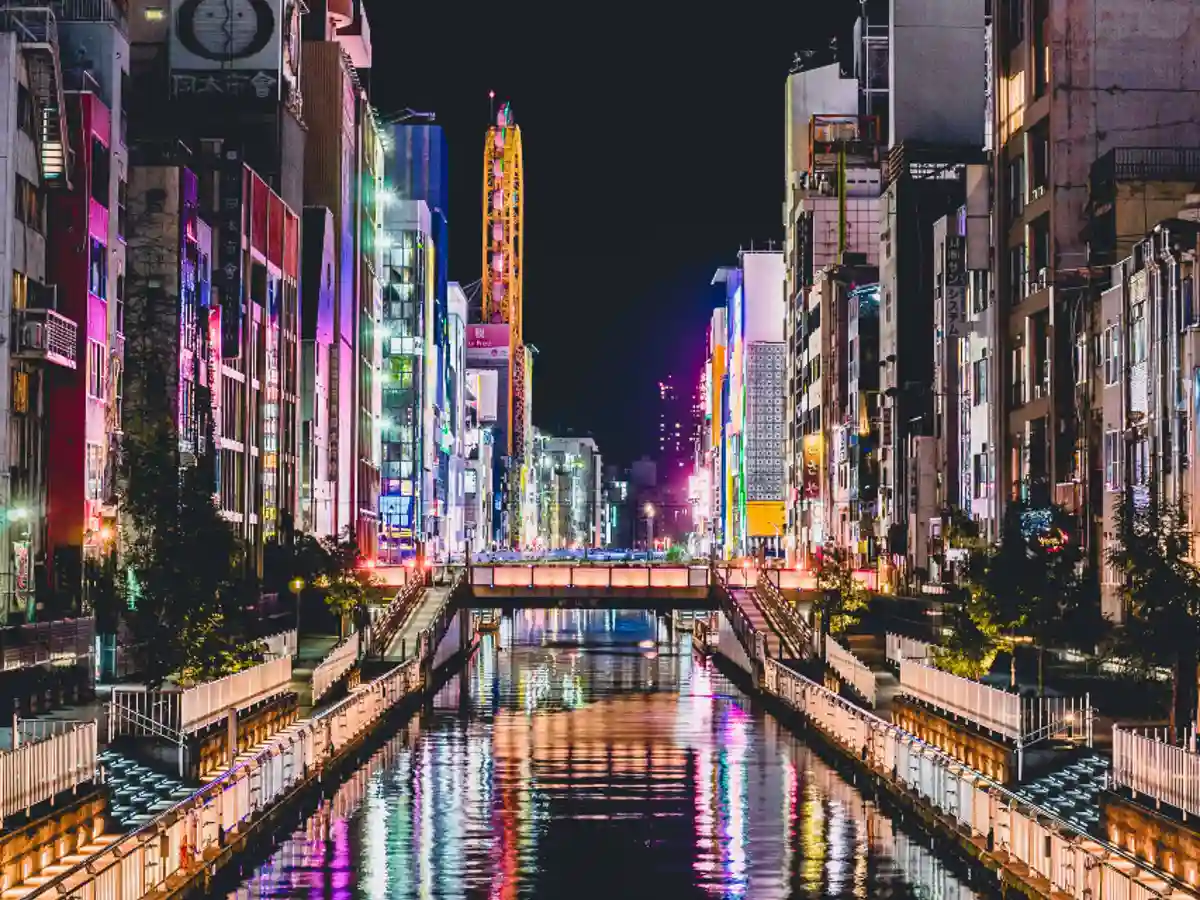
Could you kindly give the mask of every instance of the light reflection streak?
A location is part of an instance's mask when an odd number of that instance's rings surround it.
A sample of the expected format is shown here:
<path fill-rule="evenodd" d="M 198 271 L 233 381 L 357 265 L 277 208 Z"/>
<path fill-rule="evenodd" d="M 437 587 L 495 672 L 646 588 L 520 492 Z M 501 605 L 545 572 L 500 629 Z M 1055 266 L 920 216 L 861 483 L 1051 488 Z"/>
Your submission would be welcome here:
<path fill-rule="evenodd" d="M 241 898 L 299 896 L 378 899 L 485 896 L 499 900 L 528 896 L 546 871 L 576 868 L 630 881 L 630 890 L 611 889 L 610 896 L 647 892 L 664 900 L 699 888 L 712 897 L 774 900 L 792 895 L 866 898 L 890 892 L 883 883 L 905 877 L 929 897 L 965 900 L 971 896 L 940 861 L 904 835 L 793 736 L 760 716 L 706 663 L 693 660 L 684 637 L 673 644 L 686 652 L 647 661 L 636 644 L 657 627 L 645 613 L 544 611 L 502 619 L 500 635 L 484 635 L 481 654 L 407 735 L 389 743 L 386 759 L 361 770 L 235 895 Z M 596 858 L 586 829 L 618 830 L 648 848 L 650 868 L 630 869 Z M 582 836 L 580 847 L 565 847 L 551 837 L 570 820 Z M 661 861 L 673 882 L 650 886 Z M 506 633 L 518 643 L 497 653 Z M 464 691 L 461 708 L 452 703 L 455 691 Z"/>

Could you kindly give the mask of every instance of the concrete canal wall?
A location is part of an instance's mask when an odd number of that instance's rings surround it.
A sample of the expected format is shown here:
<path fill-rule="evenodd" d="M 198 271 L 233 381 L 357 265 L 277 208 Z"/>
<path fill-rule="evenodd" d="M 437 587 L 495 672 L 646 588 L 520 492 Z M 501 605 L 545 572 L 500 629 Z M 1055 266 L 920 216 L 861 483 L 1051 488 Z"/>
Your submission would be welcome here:
<path fill-rule="evenodd" d="M 755 659 L 757 676 L 749 686 L 781 722 L 819 737 L 839 758 L 898 806 L 918 818 L 932 832 L 949 841 L 971 864 L 989 875 L 1004 895 L 1055 900 L 1144 900 L 1197 897 L 1185 885 L 1151 869 L 1127 853 L 1021 801 L 1003 787 L 895 725 L 881 719 L 773 659 Z M 743 660 L 723 660 L 727 672 L 741 680 L 746 670 Z"/>

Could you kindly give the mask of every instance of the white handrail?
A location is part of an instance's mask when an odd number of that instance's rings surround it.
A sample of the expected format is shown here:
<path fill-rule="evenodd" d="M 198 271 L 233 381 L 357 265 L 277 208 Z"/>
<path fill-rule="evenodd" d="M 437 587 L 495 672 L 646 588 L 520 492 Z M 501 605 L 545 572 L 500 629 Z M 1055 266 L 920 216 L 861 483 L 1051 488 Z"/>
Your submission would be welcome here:
<path fill-rule="evenodd" d="M 284 657 L 259 664 L 240 672 L 209 682 L 198 684 L 183 691 L 180 702 L 181 731 L 185 734 L 195 732 L 217 721 L 233 709 L 240 709 L 282 693 L 289 687 L 292 676 L 292 661 L 290 657 Z"/>
<path fill-rule="evenodd" d="M 875 674 L 850 651 L 828 635 L 825 641 L 827 663 L 844 681 L 872 707 L 876 705 L 877 696 L 876 692 L 877 686 Z"/>
<path fill-rule="evenodd" d="M 314 669 L 312 675 L 312 700 L 314 704 L 323 697 L 354 664 L 358 660 L 361 638 L 361 632 L 356 631 L 334 647 L 330 652 Z"/>
<path fill-rule="evenodd" d="M 174 876 L 200 863 L 222 846 L 223 836 L 234 836 L 254 817 L 323 765 L 405 697 L 423 688 L 419 659 L 398 666 L 358 690 L 343 701 L 268 744 L 250 760 L 239 764 L 150 822 L 34 889 L 27 898 L 54 898 L 69 896 L 85 900 L 137 900 L 154 892 Z"/>
<path fill-rule="evenodd" d="M 900 664 L 900 681 L 902 691 L 910 696 L 955 715 L 1015 742 L 1021 739 L 1021 707 L 1019 695 L 1007 692 L 936 669 L 912 659 L 901 659 Z"/>
<path fill-rule="evenodd" d="M 298 647 L 298 637 L 295 628 L 270 635 L 262 639 L 262 643 L 266 646 L 266 656 L 271 658 L 292 657 L 296 655 Z"/>
<path fill-rule="evenodd" d="M 1113 786 L 1128 788 L 1134 795 L 1143 794 L 1157 802 L 1165 803 L 1187 814 L 1200 816 L 1200 755 L 1196 751 L 1196 738 L 1194 732 L 1189 736 L 1186 747 L 1167 742 L 1167 732 L 1163 729 L 1141 729 L 1125 728 L 1113 725 L 1113 759 L 1112 774 Z"/>
<path fill-rule="evenodd" d="M 96 777 L 98 735 L 96 722 L 85 722 L 40 740 L 22 744 L 12 751 L 0 752 L 0 822 L 10 815 L 26 810 L 67 790 L 72 790 Z"/>
<path fill-rule="evenodd" d="M 899 666 L 901 661 L 905 659 L 926 660 L 931 662 L 934 658 L 934 645 L 928 642 L 888 632 L 885 637 L 886 651 L 886 660 L 891 664 Z"/>
<path fill-rule="evenodd" d="M 999 784 L 893 724 L 850 702 L 769 658 L 765 662 L 765 690 L 809 719 L 817 728 L 884 777 L 893 779 L 947 816 L 978 841 L 991 841 L 1051 883 L 1054 890 L 1077 900 L 1099 897 L 1114 898 L 1178 897 L 1184 895 L 1177 884 L 1168 884 L 1165 894 L 1145 882 L 1147 874 L 1170 882 L 1167 876 L 1113 844 L 1094 837 L 1055 816 L 1051 811 L 1024 801 Z"/>

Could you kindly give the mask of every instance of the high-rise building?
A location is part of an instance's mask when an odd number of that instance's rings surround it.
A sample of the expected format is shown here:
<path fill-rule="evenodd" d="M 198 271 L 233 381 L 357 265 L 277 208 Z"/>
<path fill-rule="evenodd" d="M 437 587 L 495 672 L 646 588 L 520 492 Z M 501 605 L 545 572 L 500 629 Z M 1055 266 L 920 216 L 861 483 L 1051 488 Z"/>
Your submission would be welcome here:
<path fill-rule="evenodd" d="M 846 291 L 855 281 L 843 273 L 843 266 L 876 265 L 879 251 L 880 150 L 886 110 L 879 91 L 886 88 L 886 34 L 860 20 L 856 78 L 844 73 L 834 53 L 817 53 L 798 60 L 787 80 L 785 179 L 785 354 L 786 364 L 784 445 L 787 501 L 786 548 L 791 559 L 811 566 L 815 550 L 849 529 L 846 495 L 837 500 L 831 495 L 830 467 L 838 465 L 837 441 L 843 448 L 848 436 L 841 407 L 836 411 L 829 408 L 829 390 L 840 384 L 827 381 L 834 358 L 843 362 L 848 315 Z M 846 483 L 836 482 L 844 496 Z"/>
<path fill-rule="evenodd" d="M 991 328 L 997 340 L 991 372 L 998 417 L 1004 428 L 994 456 L 995 489 L 1000 505 L 1018 499 L 1038 507 L 1055 500 L 1076 515 L 1091 564 L 1105 573 L 1102 588 L 1108 613 L 1120 616 L 1119 584 L 1103 559 L 1116 540 L 1110 513 L 1125 462 L 1159 452 L 1139 445 L 1143 434 L 1110 438 L 1109 386 L 1123 380 L 1110 361 L 1122 358 L 1122 324 L 1135 325 L 1143 304 L 1127 302 L 1130 319 L 1120 319 L 1121 300 L 1096 297 L 1115 275 L 1113 287 L 1137 292 L 1141 264 L 1124 262 L 1158 221 L 1177 215 L 1200 176 L 1194 149 L 1200 142 L 1200 81 L 1193 45 L 1175 37 L 1200 27 L 1200 7 L 1189 0 L 1162 0 L 1153 4 L 1114 4 L 1096 0 L 1009 0 L 997 6 L 990 50 L 996 91 L 992 124 L 995 140 L 993 231 L 997 236 Z M 1101 360 L 1089 359 L 1099 347 Z"/>
<path fill-rule="evenodd" d="M 422 451 L 422 474 L 419 540 L 425 543 L 431 556 L 443 556 L 454 539 L 448 516 L 451 503 L 450 469 L 453 452 L 452 365 L 449 337 L 448 276 L 449 223 L 447 218 L 449 183 L 448 149 L 444 134 L 438 125 L 392 125 L 388 136 L 385 167 L 388 196 L 384 228 L 391 229 L 391 210 L 411 209 L 411 204 L 419 204 L 418 226 L 427 264 L 422 276 L 426 302 L 418 330 L 411 334 L 421 342 L 423 380 L 417 424 Z M 390 394 L 388 420 L 395 418 L 397 396 Z M 388 338 L 394 341 L 404 333 L 389 327 Z M 404 228 L 403 241 L 413 242 L 412 228 Z M 385 308 L 385 317 L 395 313 Z M 389 244 L 396 235 L 388 235 Z"/>
<path fill-rule="evenodd" d="M 658 459 L 661 477 L 667 481 L 679 481 L 692 457 L 693 411 L 688 398 L 675 383 L 674 376 L 669 374 L 658 386 L 659 427 L 658 432 Z"/>
<path fill-rule="evenodd" d="M 589 437 L 559 437 L 537 432 L 533 445 L 531 476 L 536 485 L 537 531 L 536 545 L 546 549 L 579 549 L 601 547 L 604 541 L 603 461 L 595 441 Z"/>
<path fill-rule="evenodd" d="M 4 9 L 0 12 L 0 109 L 8 111 L 0 120 L 0 214 L 9 217 L 0 246 L 0 313 L 8 339 L 0 344 L 0 509 L 5 510 L 0 551 L 0 624 L 16 618 L 34 620 L 39 602 L 46 605 L 46 613 L 70 614 L 78 608 L 78 590 L 52 604 L 50 560 L 56 555 L 74 572 L 68 583 L 79 586 L 86 515 L 84 382 L 90 370 L 78 353 L 79 331 L 88 325 L 85 252 L 72 285 L 71 316 L 60 308 L 60 293 L 54 285 L 54 251 L 47 246 L 49 199 L 77 195 L 80 160 L 70 167 L 72 147 L 64 99 L 64 81 L 54 49 L 58 25 L 49 10 Z M 77 465 L 60 458 L 58 484 L 62 515 L 75 525 L 52 531 L 50 459 L 53 445 L 67 442 L 76 449 Z M 104 459 L 100 457 L 94 492 L 97 506 L 104 501 Z M 109 332 L 99 320 L 94 323 L 104 354 L 98 362 L 107 364 Z M 54 398 L 70 392 L 72 403 L 60 402 L 61 412 L 55 409 Z M 109 244 L 109 230 L 97 227 L 104 248 Z M 102 434 L 101 452 L 108 449 Z M 112 202 L 106 190 L 101 199 Z"/>
<path fill-rule="evenodd" d="M 722 390 L 722 452 L 723 552 L 726 556 L 761 552 L 782 553 L 785 522 L 783 435 L 784 382 L 786 365 L 784 340 L 784 260 L 781 251 L 741 251 L 738 266 L 719 269 L 712 283 L 724 285 L 726 301 L 725 372 Z"/>

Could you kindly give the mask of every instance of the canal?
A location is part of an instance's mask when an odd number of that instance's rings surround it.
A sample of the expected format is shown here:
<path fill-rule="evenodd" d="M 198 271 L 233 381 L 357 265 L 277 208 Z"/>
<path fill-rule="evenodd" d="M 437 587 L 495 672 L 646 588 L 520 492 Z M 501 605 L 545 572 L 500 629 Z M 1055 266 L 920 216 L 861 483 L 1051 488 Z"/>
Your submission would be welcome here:
<path fill-rule="evenodd" d="M 963 870 L 920 832 L 903 827 L 857 792 L 851 783 L 692 653 L 687 635 L 673 636 L 647 611 L 532 610 L 505 619 L 499 635 L 487 637 L 466 669 L 448 682 L 424 713 L 412 720 L 346 781 L 231 894 L 231 898 L 566 898 L 681 898 L 902 897 L 964 899 L 974 897 Z"/>

